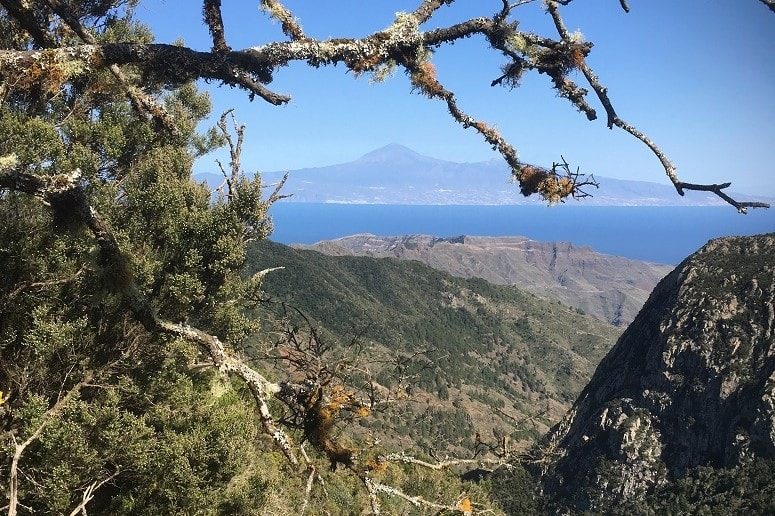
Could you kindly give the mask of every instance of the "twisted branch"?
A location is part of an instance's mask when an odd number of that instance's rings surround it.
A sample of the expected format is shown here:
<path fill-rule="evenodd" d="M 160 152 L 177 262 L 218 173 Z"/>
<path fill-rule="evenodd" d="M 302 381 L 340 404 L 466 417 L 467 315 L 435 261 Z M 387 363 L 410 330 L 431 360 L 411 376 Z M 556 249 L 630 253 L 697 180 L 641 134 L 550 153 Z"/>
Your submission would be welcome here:
<path fill-rule="evenodd" d="M 603 86 L 598 77 L 586 62 L 585 56 L 580 56 L 577 65 L 596 94 L 607 114 L 608 119 L 607 123 L 610 130 L 615 125 L 630 134 L 645 144 L 658 159 L 662 165 L 666 174 L 676 189 L 679 195 L 684 196 L 686 190 L 708 191 L 713 193 L 737 209 L 739 213 L 745 214 L 749 208 L 770 208 L 769 204 L 761 202 L 745 202 L 737 201 L 722 191 L 732 184 L 728 182 L 721 184 L 697 184 L 684 182 L 678 177 L 676 168 L 659 146 L 645 134 L 618 116 L 609 97 L 607 88 Z M 546 4 L 558 33 L 563 41 L 571 42 L 571 36 L 560 13 L 557 0 L 549 0 Z"/>
<path fill-rule="evenodd" d="M 570 197 L 582 197 L 572 177 L 551 175 L 549 169 L 519 163 L 515 149 L 494 129 L 461 110 L 453 93 L 442 86 L 433 76 L 427 56 L 435 47 L 477 34 L 483 35 L 493 47 L 509 58 L 510 62 L 493 84 L 516 84 L 523 71 L 532 69 L 548 74 L 560 95 L 567 98 L 592 121 L 598 116 L 586 100 L 587 92 L 566 76 L 570 69 L 579 68 L 606 111 L 608 127 L 617 126 L 645 144 L 660 161 L 666 173 L 680 195 L 686 190 L 709 190 L 744 213 L 750 207 L 765 207 L 766 203 L 730 201 L 720 185 L 697 185 L 678 180 L 675 167 L 652 139 L 617 116 L 607 91 L 585 60 L 592 45 L 573 41 L 560 16 L 558 6 L 568 4 L 572 0 L 548 0 L 547 6 L 560 36 L 559 41 L 518 30 L 516 22 L 506 21 L 511 11 L 530 0 L 502 1 L 503 8 L 490 18 L 476 18 L 446 27 L 422 32 L 418 26 L 429 20 L 441 6 L 452 4 L 455 0 L 423 0 L 411 14 L 399 13 L 392 25 L 367 37 L 320 40 L 309 38 L 291 12 L 279 0 L 261 0 L 262 8 L 279 23 L 290 40 L 234 51 L 226 44 L 219 0 L 203 0 L 204 17 L 213 38 L 213 51 L 200 53 L 189 48 L 160 44 L 105 43 L 46 49 L 42 51 L 0 51 L 0 80 L 10 85 L 18 76 L 24 78 L 13 86 L 19 88 L 49 81 L 49 88 L 98 68 L 134 64 L 150 78 L 174 85 L 196 79 L 211 79 L 242 88 L 274 105 L 288 103 L 291 97 L 275 93 L 266 88 L 275 70 L 294 61 L 305 61 L 313 67 L 341 63 L 357 75 L 393 63 L 400 63 L 410 76 L 414 87 L 426 95 L 444 100 L 453 119 L 465 127 L 474 127 L 506 160 L 526 196 L 537 192 L 552 203 Z M 46 47 L 52 45 L 23 4 L 15 0 L 0 0 L 3 6 Z M 94 43 L 78 25 L 68 18 L 61 0 L 46 0 L 85 41 Z M 128 93 L 137 105 L 146 101 L 141 93 L 128 87 Z M 619 0 L 624 11 L 630 9 L 626 0 Z M 771 8 L 771 0 L 761 0 Z"/>
<path fill-rule="evenodd" d="M 156 102 L 151 96 L 132 84 L 121 70 L 117 64 L 111 64 L 107 68 L 123 88 L 134 109 L 148 119 L 153 119 L 170 133 L 174 135 L 179 134 L 176 125 L 165 108 Z M 60 0 L 44 0 L 47 4 L 84 43 L 95 45 L 97 41 L 83 26 L 64 1 Z"/>

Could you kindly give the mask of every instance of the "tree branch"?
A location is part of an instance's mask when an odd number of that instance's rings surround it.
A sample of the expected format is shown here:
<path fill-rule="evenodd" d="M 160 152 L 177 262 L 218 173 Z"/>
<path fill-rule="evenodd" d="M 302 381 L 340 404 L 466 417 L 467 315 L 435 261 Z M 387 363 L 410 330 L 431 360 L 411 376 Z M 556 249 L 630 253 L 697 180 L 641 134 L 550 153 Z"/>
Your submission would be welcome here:
<path fill-rule="evenodd" d="M 213 43 L 213 52 L 220 54 L 225 54 L 232 50 L 227 44 L 225 38 L 225 33 L 221 10 L 221 0 L 204 0 L 203 7 L 203 17 L 212 37 Z"/>
<path fill-rule="evenodd" d="M 427 500 L 421 496 L 412 496 L 399 489 L 376 481 L 367 475 L 362 477 L 362 481 L 369 494 L 373 514 L 378 515 L 381 513 L 379 502 L 377 495 L 381 493 L 402 499 L 419 508 L 432 509 L 443 512 L 448 511 L 465 515 L 472 514 L 470 499 L 464 498 L 459 502 L 453 505 L 441 504 Z"/>
<path fill-rule="evenodd" d="M 685 194 L 684 190 L 695 190 L 712 192 L 744 214 L 747 213 L 748 208 L 770 208 L 769 204 L 761 202 L 741 202 L 735 200 L 721 190 L 728 187 L 732 183 L 701 185 L 683 182 L 678 177 L 676 168 L 659 146 L 645 134 L 618 116 L 608 96 L 608 90 L 601 83 L 598 77 L 588 65 L 584 56 L 580 56 L 577 65 L 597 95 L 607 114 L 609 130 L 616 126 L 627 132 L 645 144 L 659 160 L 667 175 L 681 197 Z M 548 0 L 546 4 L 558 32 L 563 41 L 571 41 L 571 36 L 560 14 L 557 0 Z"/>
<path fill-rule="evenodd" d="M 166 129 L 170 134 L 177 135 L 178 131 L 176 125 L 165 108 L 156 102 L 152 97 L 133 85 L 121 70 L 117 64 L 112 64 L 107 67 L 111 73 L 123 88 L 134 109 L 147 119 L 154 119 L 158 125 Z M 79 37 L 85 43 L 93 45 L 97 44 L 96 40 L 82 25 L 79 20 L 72 12 L 67 4 L 61 0 L 45 0 L 49 6 Z"/>
<path fill-rule="evenodd" d="M 34 430 L 23 442 L 18 443 L 14 437 L 14 450 L 10 467 L 9 478 L 9 495 L 8 516 L 16 516 L 18 509 L 18 472 L 19 462 L 24 452 L 28 446 L 38 439 L 48 424 L 58 416 L 70 401 L 78 395 L 83 387 L 91 381 L 94 376 L 94 372 L 89 370 L 84 375 L 80 382 L 71 387 L 66 394 L 58 399 L 56 403 L 45 412 L 41 417 L 40 421 Z"/>
<path fill-rule="evenodd" d="M 261 0 L 261 4 L 263 8 L 271 17 L 280 22 L 284 33 L 293 40 L 303 40 L 307 38 L 301 26 L 292 13 L 280 1 L 274 0 Z"/>
<path fill-rule="evenodd" d="M 15 0 L 0 0 L 0 4 L 7 10 L 9 15 L 13 19 L 30 35 L 37 46 L 41 48 L 50 48 L 56 46 L 56 41 L 36 17 L 34 12 L 28 7 L 26 2 Z"/>
<path fill-rule="evenodd" d="M 228 189 L 227 197 L 230 199 L 234 196 L 237 181 L 242 173 L 241 164 L 241 154 L 244 141 L 244 135 L 245 125 L 238 125 L 232 108 L 223 113 L 220 118 L 217 125 L 226 141 L 228 145 L 230 154 L 230 172 L 227 176 L 225 171 L 227 189 Z M 226 122 L 228 115 L 231 115 L 232 123 L 237 139 L 236 143 L 234 142 Z"/>
<path fill-rule="evenodd" d="M 448 459 L 432 463 L 407 455 L 403 452 L 385 455 L 383 458 L 384 460 L 392 462 L 398 462 L 406 464 L 410 464 L 437 471 L 448 469 L 455 466 L 464 465 L 478 465 L 489 464 L 502 465 L 507 462 L 502 458 L 457 459 Z"/>
<path fill-rule="evenodd" d="M 432 17 L 436 10 L 437 10 L 444 5 L 451 5 L 456 0 L 423 0 L 420 6 L 417 7 L 413 13 L 419 24 L 425 23 Z"/>
<path fill-rule="evenodd" d="M 88 503 L 93 499 L 95 491 L 99 489 L 100 487 L 114 479 L 120 472 L 118 469 L 101 481 L 95 481 L 86 487 L 82 496 L 82 500 L 71 512 L 69 516 L 77 516 L 80 511 L 84 516 L 87 516 L 86 507 Z"/>
<path fill-rule="evenodd" d="M 516 22 L 506 22 L 512 9 L 527 2 L 502 0 L 503 8 L 491 18 L 476 18 L 447 27 L 421 32 L 418 25 L 430 19 L 441 6 L 450 4 L 455 0 L 423 0 L 412 14 L 400 13 L 389 27 L 365 37 L 318 40 L 307 37 L 292 13 L 278 0 L 262 0 L 262 8 L 282 24 L 283 30 L 291 40 L 231 52 L 226 45 L 218 0 L 204 0 L 205 19 L 213 37 L 213 52 L 198 52 L 186 47 L 158 44 L 108 43 L 45 49 L 41 51 L 0 51 L 0 81 L 21 89 L 40 83 L 50 89 L 94 69 L 131 64 L 140 68 L 148 80 L 175 85 L 197 79 L 211 79 L 242 88 L 274 105 L 288 103 L 290 97 L 272 92 L 263 86 L 271 81 L 274 70 L 293 61 L 305 61 L 313 67 L 341 63 L 357 75 L 393 63 L 403 64 L 412 79 L 413 86 L 429 96 L 444 100 L 453 118 L 465 127 L 474 127 L 506 159 L 525 196 L 537 192 L 552 203 L 570 196 L 580 197 L 573 177 L 552 175 L 547 169 L 519 163 L 515 149 L 495 130 L 460 110 L 454 95 L 436 80 L 426 56 L 433 48 L 476 34 L 483 34 L 493 47 L 512 60 L 493 84 L 516 83 L 524 70 L 533 69 L 549 75 L 560 95 L 567 98 L 592 121 L 598 116 L 586 100 L 587 92 L 567 77 L 567 72 L 574 68 L 580 69 L 606 111 L 609 127 L 617 126 L 641 141 L 656 155 L 679 194 L 694 187 L 677 179 L 675 167 L 657 145 L 643 133 L 618 117 L 604 87 L 585 60 L 592 44 L 574 41 L 560 17 L 558 5 L 567 5 L 571 0 L 547 0 L 547 6 L 562 39 L 558 41 L 518 30 Z M 34 31 L 18 1 L 0 0 L 14 8 Z M 743 203 L 735 201 L 733 205 L 742 212 L 751 207 L 763 207 L 765 203 Z M 55 7 L 62 4 L 61 0 L 45 0 Z M 625 11 L 630 7 L 625 0 L 619 0 Z M 717 195 L 720 189 L 703 185 Z M 141 99 L 140 92 L 131 98 Z"/>

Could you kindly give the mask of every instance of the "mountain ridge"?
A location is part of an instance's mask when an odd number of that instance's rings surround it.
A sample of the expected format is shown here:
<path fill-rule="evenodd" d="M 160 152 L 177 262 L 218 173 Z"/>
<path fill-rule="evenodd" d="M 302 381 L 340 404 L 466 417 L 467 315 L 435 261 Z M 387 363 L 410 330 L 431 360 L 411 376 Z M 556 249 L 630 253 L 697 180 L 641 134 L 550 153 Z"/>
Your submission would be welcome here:
<path fill-rule="evenodd" d="M 286 171 L 273 171 L 261 173 L 267 183 L 277 183 L 288 171 L 289 177 L 284 189 L 284 194 L 292 194 L 288 202 L 352 203 L 357 204 L 492 205 L 513 204 L 540 205 L 545 203 L 533 197 L 526 198 L 520 194 L 518 186 L 510 182 L 511 176 L 508 166 L 500 159 L 476 162 L 456 162 L 425 156 L 403 145 L 392 143 L 369 152 L 350 162 Z M 712 193 L 692 192 L 685 196 L 679 196 L 671 184 L 619 179 L 595 176 L 601 184 L 599 189 L 589 188 L 591 196 L 582 200 L 583 205 L 596 206 L 720 206 L 725 203 Z M 197 174 L 196 179 L 207 182 L 213 189 L 222 182 L 222 177 L 215 174 Z M 732 193 L 741 200 L 753 199 L 749 195 Z"/>
<path fill-rule="evenodd" d="M 425 235 L 413 235 L 385 237 L 368 234 L 358 234 L 308 245 L 293 245 L 300 249 L 311 249 L 335 256 L 366 256 L 419 261 L 439 270 L 464 278 L 478 277 L 499 285 L 514 285 L 545 298 L 555 299 L 618 326 L 625 326 L 631 322 L 657 282 L 674 267 L 598 253 L 588 246 L 579 246 L 566 242 L 540 242 L 522 236 L 504 237 L 461 236 L 442 238 Z"/>
<path fill-rule="evenodd" d="M 729 237 L 712 240 L 682 263 L 660 282 L 639 314 L 602 361 L 569 412 L 547 437 L 543 446 L 546 461 L 542 479 L 548 491 L 563 500 L 571 509 L 598 511 L 627 506 L 640 513 L 647 498 L 699 467 L 722 468 L 743 468 L 757 458 L 775 460 L 775 233 L 750 237 Z M 737 498 L 753 497 L 752 493 L 738 492 Z"/>
<path fill-rule="evenodd" d="M 429 424 L 425 412 L 429 410 L 442 437 L 456 440 L 451 449 L 470 453 L 476 432 L 489 436 L 494 430 L 509 435 L 514 432 L 514 418 L 532 418 L 535 426 L 523 431 L 515 440 L 531 442 L 557 421 L 586 382 L 597 363 L 621 331 L 556 301 L 547 301 L 525 291 L 491 284 L 481 279 L 459 279 L 415 261 L 351 256 L 330 256 L 262 240 L 249 249 L 247 274 L 279 265 L 284 268 L 266 276 L 263 289 L 268 295 L 299 308 L 330 339 L 344 339 L 358 333 L 368 356 L 380 357 L 386 353 L 412 353 L 429 348 L 429 367 L 420 371 L 415 391 L 422 402 L 418 406 L 419 413 L 409 413 L 400 423 L 409 434 L 414 424 L 423 429 Z M 421 446 L 434 447 L 435 441 L 426 435 L 420 441 Z"/>

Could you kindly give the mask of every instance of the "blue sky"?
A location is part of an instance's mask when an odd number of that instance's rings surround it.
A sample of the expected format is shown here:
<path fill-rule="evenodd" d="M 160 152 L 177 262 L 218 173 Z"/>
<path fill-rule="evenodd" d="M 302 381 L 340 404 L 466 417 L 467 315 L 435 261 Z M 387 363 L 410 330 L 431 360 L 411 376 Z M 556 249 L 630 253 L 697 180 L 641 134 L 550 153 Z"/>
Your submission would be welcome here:
<path fill-rule="evenodd" d="M 589 60 L 608 90 L 620 116 L 649 134 L 673 160 L 684 180 L 700 182 L 733 181 L 733 190 L 775 197 L 775 16 L 756 0 L 630 0 L 632 11 L 625 15 L 616 0 L 578 0 L 563 10 L 567 25 L 595 44 Z M 371 84 L 367 76 L 356 78 L 342 66 L 316 69 L 300 63 L 278 70 L 271 88 L 294 97 L 289 106 L 275 107 L 258 100 L 251 103 L 243 91 L 215 85 L 203 85 L 211 92 L 215 114 L 234 107 L 240 120 L 247 124 L 244 164 L 249 171 L 293 169 L 350 161 L 373 149 L 395 141 L 424 154 L 453 161 L 481 161 L 498 157 L 475 131 L 463 129 L 451 119 L 442 103 L 413 94 L 407 78 L 399 71 L 385 83 Z M 592 95 L 590 99 L 602 119 L 590 123 L 565 100 L 557 97 L 547 77 L 532 73 L 516 90 L 489 87 L 504 60 L 481 38 L 472 38 L 438 50 L 433 59 L 442 82 L 457 93 L 462 109 L 500 129 L 526 162 L 548 165 L 562 154 L 568 161 L 601 176 L 667 182 L 659 163 L 641 143 L 619 130 L 606 129 L 603 111 Z M 390 24 L 396 11 L 411 11 L 420 1 L 288 0 L 284 3 L 297 15 L 308 34 L 320 38 L 365 35 Z M 191 47 L 208 50 L 211 42 L 201 19 L 200 3 L 189 0 L 161 0 L 141 2 L 137 16 L 152 27 L 159 41 L 170 42 L 181 37 Z M 278 26 L 257 9 L 258 0 L 223 2 L 227 41 L 235 50 L 284 38 Z M 495 12 L 501 0 L 457 0 L 454 5 L 442 8 L 426 28 L 444 25 Z M 515 11 L 522 28 L 555 37 L 551 21 L 538 0 Z M 197 172 L 217 172 L 210 155 L 196 164 Z"/>

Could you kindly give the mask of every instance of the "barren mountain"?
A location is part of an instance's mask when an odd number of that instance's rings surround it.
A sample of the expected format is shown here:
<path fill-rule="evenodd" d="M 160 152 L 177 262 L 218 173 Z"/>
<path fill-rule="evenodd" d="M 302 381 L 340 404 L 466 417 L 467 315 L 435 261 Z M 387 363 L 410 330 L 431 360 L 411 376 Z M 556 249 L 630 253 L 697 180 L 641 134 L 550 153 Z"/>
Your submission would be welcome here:
<path fill-rule="evenodd" d="M 299 247 L 312 249 L 331 255 L 386 257 L 420 261 L 434 268 L 459 277 L 478 277 L 495 284 L 516 286 L 546 298 L 554 299 L 618 326 L 625 326 L 631 322 L 658 281 L 673 268 L 668 266 L 597 253 L 592 249 L 563 242 L 545 243 L 522 237 L 472 237 L 438 238 L 427 236 L 380 237 L 368 234 L 361 234 Z"/>

